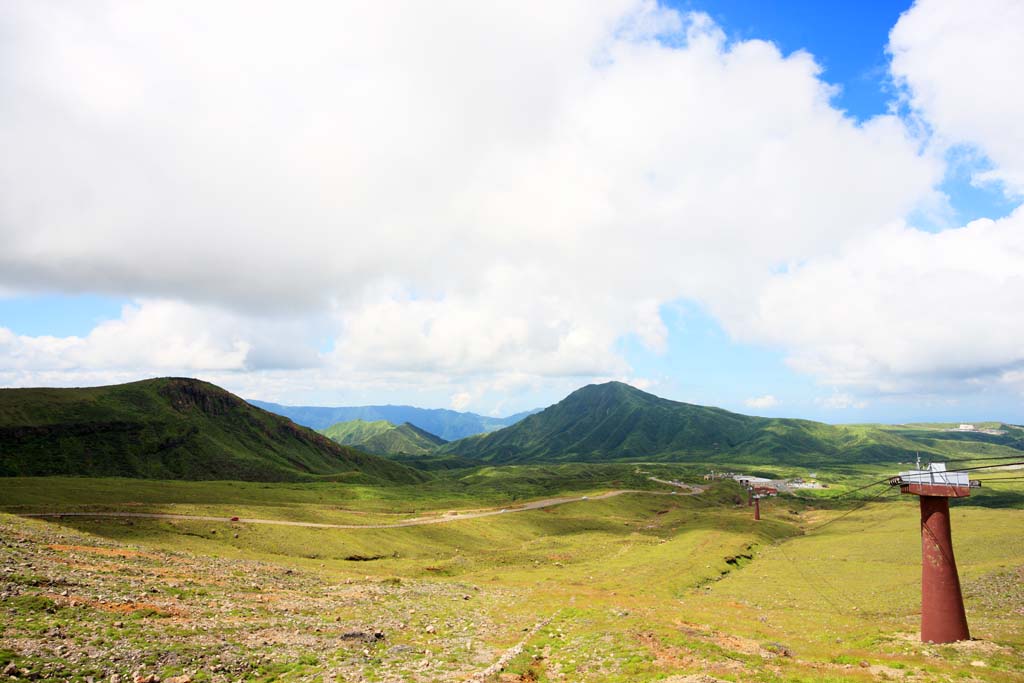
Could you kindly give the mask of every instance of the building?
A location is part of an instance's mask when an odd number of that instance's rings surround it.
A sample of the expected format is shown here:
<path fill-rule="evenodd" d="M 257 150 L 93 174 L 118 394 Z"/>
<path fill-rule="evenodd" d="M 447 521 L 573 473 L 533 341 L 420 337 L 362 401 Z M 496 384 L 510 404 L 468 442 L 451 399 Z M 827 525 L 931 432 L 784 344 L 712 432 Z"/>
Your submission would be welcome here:
<path fill-rule="evenodd" d="M 733 479 L 742 485 L 748 487 L 762 486 L 772 484 L 773 480 L 755 476 L 738 474 L 733 476 Z"/>

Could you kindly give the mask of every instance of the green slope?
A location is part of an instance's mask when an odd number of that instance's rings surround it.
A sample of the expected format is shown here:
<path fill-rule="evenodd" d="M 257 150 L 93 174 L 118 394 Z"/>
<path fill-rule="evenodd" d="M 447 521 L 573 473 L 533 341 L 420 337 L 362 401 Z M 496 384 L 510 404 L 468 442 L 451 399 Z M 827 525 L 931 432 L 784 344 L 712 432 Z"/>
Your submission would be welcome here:
<path fill-rule="evenodd" d="M 322 431 L 324 435 L 341 444 L 356 446 L 368 452 L 384 455 L 424 455 L 433 452 L 447 441 L 407 422 L 397 426 L 385 421 L 372 421 L 354 420 L 333 425 Z"/>
<path fill-rule="evenodd" d="M 356 445 L 364 443 L 369 439 L 394 429 L 395 425 L 385 420 L 368 421 L 359 419 L 336 423 L 324 429 L 318 431 L 325 436 L 342 445 Z"/>
<path fill-rule="evenodd" d="M 621 460 L 755 462 L 814 466 L 850 462 L 904 461 L 913 459 L 915 453 L 949 455 L 972 450 L 974 446 L 949 448 L 937 439 L 913 438 L 906 433 L 867 425 L 836 426 L 805 420 L 755 417 L 664 399 L 618 382 L 583 387 L 560 402 L 505 429 L 452 442 L 439 451 L 489 463 L 513 463 L 575 461 L 588 462 Z"/>
<path fill-rule="evenodd" d="M 425 476 L 404 466 L 336 444 L 311 430 L 256 407 L 212 384 L 186 378 L 161 378 L 120 385 L 77 389 L 0 389 L 0 476 L 84 475 L 196 480 L 221 479 L 264 481 L 290 481 L 326 478 L 373 482 L 414 482 Z"/>

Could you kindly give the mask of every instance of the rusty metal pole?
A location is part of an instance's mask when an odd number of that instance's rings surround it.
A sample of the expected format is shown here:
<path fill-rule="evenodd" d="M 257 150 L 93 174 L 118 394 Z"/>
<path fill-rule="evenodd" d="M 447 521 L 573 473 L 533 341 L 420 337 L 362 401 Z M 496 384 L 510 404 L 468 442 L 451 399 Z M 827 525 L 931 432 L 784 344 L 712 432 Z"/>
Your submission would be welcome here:
<path fill-rule="evenodd" d="M 748 507 L 752 506 L 753 504 L 753 490 L 749 488 L 748 489 Z"/>
<path fill-rule="evenodd" d="M 755 496 L 754 499 L 754 520 L 760 520 L 760 509 L 759 502 L 760 498 Z"/>
<path fill-rule="evenodd" d="M 970 639 L 969 632 L 952 544 L 948 497 L 920 495 L 922 548 L 921 642 L 946 643 Z"/>

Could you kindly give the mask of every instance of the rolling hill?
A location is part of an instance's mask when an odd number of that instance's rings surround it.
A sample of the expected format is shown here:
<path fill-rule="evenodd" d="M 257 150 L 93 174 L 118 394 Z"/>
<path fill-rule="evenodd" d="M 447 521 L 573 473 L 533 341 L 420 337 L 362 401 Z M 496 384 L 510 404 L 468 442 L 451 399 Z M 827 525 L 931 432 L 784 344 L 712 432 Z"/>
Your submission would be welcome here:
<path fill-rule="evenodd" d="M 591 462 L 623 460 L 744 462 L 807 465 L 913 460 L 915 452 L 944 454 L 958 451 L 947 446 L 960 442 L 934 438 L 934 432 L 909 433 L 870 425 L 834 426 L 807 420 L 757 417 L 664 399 L 619 382 L 585 386 L 556 404 L 505 429 L 453 442 L 441 448 L 439 452 L 489 464 L 574 461 Z"/>
<path fill-rule="evenodd" d="M 461 412 L 444 409 L 427 409 L 401 405 L 342 407 L 292 406 L 255 400 L 250 400 L 252 405 L 289 418 L 299 424 L 318 430 L 323 430 L 336 423 L 357 420 L 368 422 L 385 421 L 397 426 L 407 422 L 429 433 L 450 441 L 503 428 L 513 424 L 536 411 L 527 411 L 503 418 L 495 418 L 468 412 Z"/>
<path fill-rule="evenodd" d="M 411 483 L 424 479 L 423 474 L 399 464 L 340 445 L 311 430 L 256 407 L 212 384 L 188 378 L 161 378 L 113 386 L 67 389 L 0 389 L 0 476 L 78 475 L 201 480 L 219 479 L 265 481 L 292 481 L 330 478 L 374 483 L 387 482 Z"/>
<path fill-rule="evenodd" d="M 353 446 L 370 453 L 385 455 L 423 455 L 434 451 L 447 441 L 409 423 L 405 423 L 396 426 L 386 421 L 367 422 L 362 420 L 356 420 L 334 424 L 320 432 L 340 444 Z"/>

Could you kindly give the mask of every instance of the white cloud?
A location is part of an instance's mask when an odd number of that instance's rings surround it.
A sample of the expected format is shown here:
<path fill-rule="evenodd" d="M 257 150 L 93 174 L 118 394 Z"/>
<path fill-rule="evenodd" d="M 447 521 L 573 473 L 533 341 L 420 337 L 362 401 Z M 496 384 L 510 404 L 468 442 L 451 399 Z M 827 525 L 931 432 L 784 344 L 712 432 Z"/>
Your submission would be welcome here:
<path fill-rule="evenodd" d="M 129 370 L 141 367 L 157 369 L 182 368 L 201 370 L 243 367 L 249 347 L 244 341 L 227 339 L 206 327 L 210 319 L 199 320 L 189 308 L 178 304 L 161 302 L 142 307 L 126 306 L 120 319 L 100 323 L 85 337 L 22 336 L 0 327 L 0 345 L 7 370 L 23 370 L 46 371 L 91 368 L 109 370 Z"/>
<path fill-rule="evenodd" d="M 1021 87 L 1020 67 L 1024 62 L 1024 4 L 1016 0 L 917 0 L 912 8 L 902 15 L 890 36 L 893 75 L 908 88 L 910 103 L 934 130 L 941 145 L 977 145 L 991 160 L 996 168 L 977 176 L 978 180 L 1000 180 L 1011 194 L 1024 195 L 1024 132 L 1020 124 L 1024 117 L 1024 91 Z"/>
<path fill-rule="evenodd" d="M 842 392 L 834 392 L 830 395 L 825 397 L 819 397 L 815 402 L 819 405 L 827 409 L 833 410 L 862 409 L 868 406 L 867 401 L 858 398 L 848 393 Z"/>
<path fill-rule="evenodd" d="M 468 407 L 472 400 L 472 395 L 467 392 L 460 392 L 453 395 L 450 402 L 451 408 L 457 411 L 463 411 Z"/>
<path fill-rule="evenodd" d="M 1023 207 L 1004 220 L 978 220 L 961 229 L 932 234 L 896 224 L 850 244 L 836 257 L 819 259 L 773 278 L 760 293 L 757 309 L 739 332 L 790 350 L 790 365 L 830 383 L 869 392 L 902 393 L 976 390 L 995 383 L 1005 372 L 1024 366 L 1024 263 L 1024 211 Z"/>
<path fill-rule="evenodd" d="M 700 300 L 726 320 L 746 315 L 752 294 L 783 264 L 805 262 L 929 202 L 943 166 L 891 115 L 858 124 L 829 105 L 832 92 L 810 54 L 781 55 L 772 44 L 755 40 L 730 43 L 705 15 L 682 15 L 641 0 L 546 3 L 302 3 L 292 8 L 232 1 L 194 10 L 158 2 L 62 4 L 25 0 L 0 9 L 0 148 L 0 287 L 100 291 L 223 311 L 230 324 L 172 344 L 163 360 L 149 347 L 132 361 L 216 368 L 280 367 L 294 350 L 303 350 L 302 368 L 321 361 L 341 373 L 500 384 L 521 375 L 547 381 L 631 374 L 615 343 L 630 333 L 655 352 L 668 344 L 659 306 L 681 298 Z M 306 349 L 310 327 L 337 340 L 322 360 Z M 97 335 L 91 359 L 120 367 L 134 356 L 101 349 Z M 273 334 L 282 315 L 297 320 Z M 160 337 L 136 340 L 159 349 Z"/>
<path fill-rule="evenodd" d="M 184 372 L 257 370 L 279 367 L 315 366 L 320 362 L 315 353 L 303 347 L 300 340 L 288 346 L 289 333 L 306 326 L 279 320 L 272 325 L 213 307 L 195 306 L 164 300 L 141 300 L 123 307 L 120 318 L 100 322 L 85 337 L 19 336 L 0 326 L 0 357 L 4 358 L 4 376 L 13 373 L 91 372 L 164 374 L 171 371 Z"/>
<path fill-rule="evenodd" d="M 749 398 L 744 401 L 745 405 L 752 408 L 759 409 L 771 408 L 779 405 L 779 400 L 774 395 L 769 394 L 759 397 Z"/>
<path fill-rule="evenodd" d="M 972 393 L 1016 386 L 1024 355 L 1024 209 L 998 220 L 983 220 L 939 233 L 923 232 L 897 220 L 836 241 L 834 252 L 818 254 L 778 272 L 751 296 L 749 311 L 725 311 L 721 318 L 736 337 L 785 349 L 791 366 L 826 383 L 860 395 L 881 394 L 924 396 Z M 1019 86 L 1019 66 L 1024 63 L 1024 6 L 1017 2 L 964 2 L 953 0 L 919 0 L 901 19 L 891 33 L 892 73 L 904 86 L 913 111 L 933 133 L 929 144 L 936 153 L 966 145 L 976 147 L 990 159 L 993 168 L 975 178 L 1001 180 L 1008 195 L 1024 192 L 1024 96 Z M 860 399 L 840 392 L 822 404 L 852 406 Z"/>

